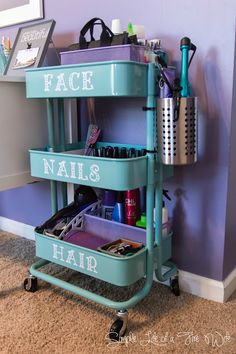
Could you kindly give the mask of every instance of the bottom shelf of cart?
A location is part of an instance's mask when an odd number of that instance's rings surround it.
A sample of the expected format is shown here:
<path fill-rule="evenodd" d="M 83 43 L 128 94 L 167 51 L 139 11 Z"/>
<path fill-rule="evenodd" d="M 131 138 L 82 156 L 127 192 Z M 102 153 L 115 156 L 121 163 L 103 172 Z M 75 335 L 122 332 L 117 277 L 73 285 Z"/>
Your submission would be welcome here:
<path fill-rule="evenodd" d="M 146 275 L 146 265 L 148 254 L 147 248 L 145 246 L 135 254 L 127 256 L 119 257 L 104 253 L 84 247 L 83 247 L 37 233 L 35 233 L 36 243 L 36 256 L 74 270 L 91 276 L 118 286 L 128 286 L 134 283 Z M 167 236 L 162 243 L 162 263 L 171 258 L 171 236 Z M 156 259 L 158 256 L 158 247 L 154 246 L 154 263 L 156 263 Z"/>

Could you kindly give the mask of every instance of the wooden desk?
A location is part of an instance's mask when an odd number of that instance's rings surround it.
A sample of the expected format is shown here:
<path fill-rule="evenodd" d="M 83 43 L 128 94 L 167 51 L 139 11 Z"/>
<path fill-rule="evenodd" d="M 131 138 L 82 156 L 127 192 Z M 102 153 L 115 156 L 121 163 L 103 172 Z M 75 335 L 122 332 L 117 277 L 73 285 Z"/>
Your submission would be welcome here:
<path fill-rule="evenodd" d="M 0 191 L 20 186 L 35 180 L 30 174 L 28 149 L 45 146 L 47 143 L 47 132 L 46 109 L 45 100 L 37 99 L 26 99 L 25 82 L 24 77 L 7 77 L 1 76 L 0 79 Z"/>

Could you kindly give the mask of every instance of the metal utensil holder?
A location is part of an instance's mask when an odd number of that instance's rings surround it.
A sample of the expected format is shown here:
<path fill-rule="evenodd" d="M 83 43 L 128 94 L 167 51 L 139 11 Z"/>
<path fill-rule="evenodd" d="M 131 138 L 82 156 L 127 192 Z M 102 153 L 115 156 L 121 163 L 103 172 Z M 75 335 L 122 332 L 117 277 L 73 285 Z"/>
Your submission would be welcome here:
<path fill-rule="evenodd" d="M 163 164 L 170 165 L 185 165 L 195 163 L 197 160 L 197 97 L 181 97 L 179 100 L 179 108 L 176 107 L 176 100 L 173 98 L 157 98 L 157 120 L 158 150 L 161 155 Z"/>

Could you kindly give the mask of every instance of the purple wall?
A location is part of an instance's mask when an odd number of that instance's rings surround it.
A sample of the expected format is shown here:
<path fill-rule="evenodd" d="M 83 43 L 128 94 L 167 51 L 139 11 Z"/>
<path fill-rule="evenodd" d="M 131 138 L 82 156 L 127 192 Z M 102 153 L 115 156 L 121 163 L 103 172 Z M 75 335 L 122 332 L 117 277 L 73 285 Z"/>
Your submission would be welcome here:
<path fill-rule="evenodd" d="M 235 254 L 236 250 L 236 238 L 235 234 L 236 226 L 235 216 L 236 206 L 235 190 L 236 172 L 235 153 L 236 149 L 236 138 L 235 140 L 236 132 L 236 57 L 234 54 L 234 70 L 233 91 L 232 110 L 231 125 L 230 148 L 230 152 L 229 156 L 230 160 L 229 164 L 228 183 L 227 205 L 226 214 L 226 230 L 225 239 L 224 256 L 224 260 L 223 279 L 230 273 L 232 269 L 236 267 L 236 258 Z M 236 52 L 236 45 L 235 47 L 235 54 Z"/>
<path fill-rule="evenodd" d="M 86 21 L 95 16 L 102 17 L 109 25 L 112 18 L 120 18 L 123 24 L 127 24 L 130 20 L 134 23 L 145 25 L 147 38 L 162 38 L 163 47 L 170 53 L 170 60 L 179 68 L 180 55 L 179 42 L 183 36 L 189 36 L 198 48 L 190 70 L 190 79 L 194 92 L 199 98 L 199 162 L 193 166 L 179 167 L 175 169 L 175 176 L 166 183 L 173 198 L 172 205 L 168 205 L 173 216 L 176 233 L 174 240 L 174 257 L 181 269 L 221 281 L 235 266 L 234 248 L 230 247 L 233 241 L 232 230 L 236 228 L 236 223 L 232 217 L 233 207 L 235 213 L 235 207 L 230 189 L 236 174 L 234 160 L 230 153 L 229 148 L 235 128 L 231 123 L 231 118 L 234 56 L 236 4 L 234 0 L 219 1 L 209 0 L 199 0 L 195 2 L 186 0 L 168 2 L 164 0 L 146 0 L 144 9 L 142 2 L 122 1 L 111 3 L 104 0 L 97 1 L 89 0 L 85 3 L 79 0 L 60 1 L 60 10 L 56 0 L 45 0 L 45 19 L 55 18 L 57 24 L 53 36 L 56 46 L 62 47 L 78 41 L 78 33 Z M 114 111 L 115 103 L 111 100 L 105 105 L 101 99 L 96 102 L 98 115 L 107 129 L 105 139 L 128 141 L 142 143 L 144 138 L 144 118 L 140 109 L 144 102 L 132 103 L 131 108 L 126 100 L 122 100 L 118 111 Z M 29 186 L 23 188 L 25 198 L 29 198 L 29 203 L 22 208 L 10 209 L 16 193 L 10 192 L 0 193 L 0 215 L 24 222 L 35 224 L 39 223 L 45 214 L 43 206 L 48 214 L 49 206 L 48 197 L 38 194 L 37 206 L 31 198 L 37 188 L 47 191 L 44 184 Z M 0 35 L 15 36 L 18 26 L 0 30 Z M 131 138 L 119 132 L 133 131 Z M 229 166 L 230 162 L 234 169 L 229 176 Z M 34 209 L 34 217 L 29 217 Z M 112 125 L 110 119 L 112 114 Z"/>
<path fill-rule="evenodd" d="M 20 188 L 16 188 L 6 191 L 0 192 L 0 215 L 5 217 L 31 225 L 35 226 L 40 224 L 47 219 L 51 215 L 50 208 L 50 183 L 46 181 L 44 182 L 28 184 Z"/>

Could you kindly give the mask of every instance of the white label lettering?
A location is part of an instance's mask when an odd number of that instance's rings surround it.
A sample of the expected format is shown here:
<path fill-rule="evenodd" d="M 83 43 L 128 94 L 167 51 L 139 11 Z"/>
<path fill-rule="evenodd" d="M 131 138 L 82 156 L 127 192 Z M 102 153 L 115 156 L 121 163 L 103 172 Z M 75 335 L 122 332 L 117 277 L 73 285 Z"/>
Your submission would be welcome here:
<path fill-rule="evenodd" d="M 76 263 L 74 250 L 68 250 L 68 255 L 66 261 L 67 263 L 71 264 L 72 261 L 73 263 L 73 265 L 77 266 L 77 263 Z"/>
<path fill-rule="evenodd" d="M 99 172 L 99 166 L 95 164 L 94 164 L 90 166 L 90 171 L 91 171 L 89 175 L 90 180 L 94 182 L 98 182 L 100 180 L 100 176 L 98 172 Z"/>
<path fill-rule="evenodd" d="M 49 161 L 50 161 L 50 165 L 49 163 L 47 159 L 43 158 L 44 166 L 44 174 L 49 174 L 49 170 L 53 175 L 54 171 L 54 164 L 55 160 L 51 159 Z"/>
<path fill-rule="evenodd" d="M 64 261 L 63 257 L 63 253 L 64 247 L 60 246 L 56 245 L 58 244 L 53 244 L 53 258 L 58 259 L 61 261 Z"/>
<path fill-rule="evenodd" d="M 92 84 L 91 80 L 93 73 L 92 71 L 85 71 L 87 72 L 82 72 L 83 81 L 83 85 L 82 90 L 93 90 L 94 88 Z"/>
<path fill-rule="evenodd" d="M 69 88 L 73 91 L 78 91 L 80 87 L 79 88 L 79 84 L 78 83 L 76 87 L 75 85 L 75 81 L 76 77 L 78 80 L 80 76 L 80 73 L 76 72 L 74 72 L 70 74 L 69 79 Z"/>
<path fill-rule="evenodd" d="M 72 178 L 76 178 L 75 172 L 75 168 L 76 164 L 75 162 L 70 162 L 71 172 L 70 178 L 71 177 Z"/>
<path fill-rule="evenodd" d="M 63 262 L 77 268 L 83 269 L 89 272 L 98 273 L 97 268 L 97 261 L 95 257 L 93 256 L 87 256 L 82 252 L 76 252 L 76 250 L 72 249 L 66 249 L 68 248 L 61 246 L 56 245 L 58 244 L 53 243 L 52 245 L 53 247 L 52 252 L 53 250 L 52 258 L 61 262 Z"/>
<path fill-rule="evenodd" d="M 62 72 L 56 76 L 55 75 L 51 73 L 45 74 L 43 75 L 44 81 L 44 91 L 46 92 L 53 91 L 58 92 L 71 90 L 72 91 L 77 91 L 81 90 L 86 91 L 94 90 L 94 86 L 92 82 L 93 75 L 93 71 L 84 71 L 78 72 L 74 71 L 70 73 L 64 72 Z"/>
<path fill-rule="evenodd" d="M 59 167 L 57 175 L 60 176 L 69 177 L 68 172 L 67 174 L 66 166 L 65 168 L 66 161 L 62 161 L 60 162 L 59 163 Z"/>
<path fill-rule="evenodd" d="M 87 258 L 87 270 L 92 272 L 97 273 L 96 266 L 97 266 L 97 262 L 95 258 L 93 256 L 89 256 L 85 258 Z"/>
<path fill-rule="evenodd" d="M 53 74 L 44 74 L 44 91 L 50 91 L 50 86 L 51 88 L 52 82 Z"/>
<path fill-rule="evenodd" d="M 84 263 L 84 254 L 80 252 L 79 253 L 80 259 L 79 257 L 80 260 L 79 267 L 83 269 L 85 268 Z"/>
<path fill-rule="evenodd" d="M 57 84 L 55 90 L 56 91 L 68 91 L 68 90 L 65 83 L 64 77 L 64 73 L 61 73 L 61 74 L 57 76 Z"/>
<path fill-rule="evenodd" d="M 81 180 L 86 181 L 90 180 L 90 181 L 95 183 L 99 182 L 101 178 L 99 173 L 100 167 L 96 164 L 88 165 L 88 163 L 83 163 L 63 160 L 59 161 L 58 160 L 42 158 L 42 165 L 44 175 L 49 175 L 61 177 Z"/>
<path fill-rule="evenodd" d="M 77 164 L 78 166 L 78 179 L 80 180 L 84 180 L 84 181 L 88 180 L 88 176 L 84 175 L 86 176 L 83 176 L 83 168 L 84 164 L 83 163 L 79 163 Z"/>

